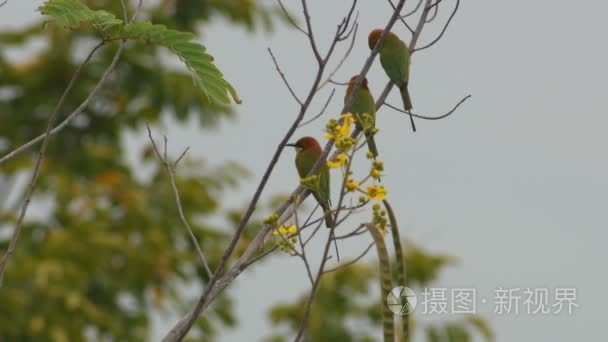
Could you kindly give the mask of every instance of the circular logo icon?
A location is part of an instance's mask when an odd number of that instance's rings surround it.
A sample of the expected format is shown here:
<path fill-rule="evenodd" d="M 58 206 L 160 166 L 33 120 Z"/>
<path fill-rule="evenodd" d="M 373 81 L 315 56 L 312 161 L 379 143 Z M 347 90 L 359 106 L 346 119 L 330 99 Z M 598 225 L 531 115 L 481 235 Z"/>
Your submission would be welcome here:
<path fill-rule="evenodd" d="M 417 297 L 415 292 L 411 288 L 403 286 L 399 286 L 392 289 L 389 293 L 386 299 L 388 307 L 394 314 L 401 315 L 406 315 L 414 311 L 417 303 Z"/>

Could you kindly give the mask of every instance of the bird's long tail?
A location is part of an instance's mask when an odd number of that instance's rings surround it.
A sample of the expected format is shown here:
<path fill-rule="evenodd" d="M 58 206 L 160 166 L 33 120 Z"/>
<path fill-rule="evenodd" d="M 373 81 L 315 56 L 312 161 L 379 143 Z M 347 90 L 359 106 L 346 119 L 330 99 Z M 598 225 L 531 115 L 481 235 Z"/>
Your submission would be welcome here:
<path fill-rule="evenodd" d="M 406 82 L 400 89 L 401 96 L 403 101 L 404 109 L 405 111 L 409 111 L 413 108 L 411 100 L 408 89 L 408 86 Z M 416 132 L 416 127 L 414 122 L 413 117 L 410 112 L 410 119 L 413 131 Z"/>
<path fill-rule="evenodd" d="M 333 228 L 335 225 L 333 214 L 331 211 L 330 207 L 326 204 L 321 203 L 325 217 L 325 220 L 327 228 Z"/>
<path fill-rule="evenodd" d="M 374 137 L 374 133 L 372 132 L 365 132 L 366 141 L 368 146 L 369 151 L 371 152 L 374 158 L 374 159 L 378 156 L 378 152 Z"/>

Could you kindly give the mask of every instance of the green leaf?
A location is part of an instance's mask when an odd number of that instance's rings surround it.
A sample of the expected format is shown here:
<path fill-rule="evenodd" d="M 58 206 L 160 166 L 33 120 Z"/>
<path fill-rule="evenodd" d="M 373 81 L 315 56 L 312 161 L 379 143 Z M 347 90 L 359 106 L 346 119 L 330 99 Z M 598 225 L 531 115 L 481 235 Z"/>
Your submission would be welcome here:
<path fill-rule="evenodd" d="M 51 16 L 62 25 L 69 29 L 77 29 L 83 24 L 90 24 L 99 29 L 103 33 L 125 23 L 108 12 L 101 10 L 95 11 L 90 9 L 80 2 L 73 0 L 51 0 L 44 3 L 39 9 L 42 14 Z"/>
<path fill-rule="evenodd" d="M 231 84 L 224 79 L 222 73 L 213 63 L 214 58 L 206 52 L 206 48 L 202 45 L 193 41 L 196 38 L 194 34 L 170 29 L 163 25 L 156 25 L 149 22 L 133 23 L 126 24 L 112 14 L 102 10 L 93 10 L 75 0 L 48 0 L 39 9 L 41 13 L 52 17 L 56 21 L 71 30 L 77 29 L 85 24 L 89 24 L 101 34 L 104 40 L 115 40 L 122 39 L 135 40 L 162 46 L 167 48 L 180 58 L 193 75 L 195 83 L 210 101 L 214 100 L 226 104 L 230 104 L 229 94 L 236 103 L 241 103 L 237 93 Z"/>
<path fill-rule="evenodd" d="M 206 48 L 202 45 L 192 41 L 195 37 L 193 34 L 169 29 L 162 25 L 156 25 L 148 22 L 125 24 L 117 34 L 119 38 L 132 39 L 152 43 L 152 44 L 164 46 L 170 50 L 179 57 L 193 74 L 196 85 L 210 98 L 226 104 L 230 103 L 227 92 L 236 103 L 241 103 L 235 90 L 230 83 L 225 80 L 221 72 L 213 63 L 214 58 L 206 52 Z"/>

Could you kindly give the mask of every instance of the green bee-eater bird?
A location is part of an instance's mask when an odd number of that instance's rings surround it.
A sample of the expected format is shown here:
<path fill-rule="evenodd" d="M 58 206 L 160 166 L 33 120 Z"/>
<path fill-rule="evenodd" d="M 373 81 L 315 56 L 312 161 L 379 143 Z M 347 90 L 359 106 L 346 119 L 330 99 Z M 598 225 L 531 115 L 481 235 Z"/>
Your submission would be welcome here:
<path fill-rule="evenodd" d="M 296 167 L 300 178 L 306 178 L 319 158 L 321 157 L 323 150 L 315 138 L 307 136 L 300 139 L 294 144 L 287 144 L 287 146 L 295 147 L 297 152 L 295 160 Z M 330 206 L 330 173 L 327 165 L 323 163 L 317 174 L 319 177 L 319 186 L 318 191 L 313 191 L 313 195 L 323 210 L 327 227 L 331 228 L 335 226 Z"/>
<path fill-rule="evenodd" d="M 378 156 L 378 152 L 374 138 L 375 130 L 375 122 L 376 118 L 375 101 L 368 87 L 368 83 L 366 78 L 363 78 L 359 89 L 353 101 L 350 111 L 355 118 L 358 129 L 364 129 L 361 121 L 363 113 L 369 114 L 372 120 L 372 125 L 368 129 L 364 131 L 369 150 L 372 154 L 374 158 Z M 359 75 L 355 75 L 350 80 L 346 92 L 344 100 L 346 105 L 347 101 L 352 92 L 355 82 Z"/>
<path fill-rule="evenodd" d="M 385 38 L 379 52 L 381 64 L 390 80 L 399 88 L 403 102 L 404 110 L 408 111 L 412 109 L 412 104 L 408 89 L 410 61 L 410 54 L 407 45 L 393 33 L 389 32 Z M 374 29 L 369 35 L 368 40 L 369 48 L 373 49 L 384 30 L 382 29 Z M 410 113 L 410 118 L 413 130 L 416 131 L 413 119 Z"/>

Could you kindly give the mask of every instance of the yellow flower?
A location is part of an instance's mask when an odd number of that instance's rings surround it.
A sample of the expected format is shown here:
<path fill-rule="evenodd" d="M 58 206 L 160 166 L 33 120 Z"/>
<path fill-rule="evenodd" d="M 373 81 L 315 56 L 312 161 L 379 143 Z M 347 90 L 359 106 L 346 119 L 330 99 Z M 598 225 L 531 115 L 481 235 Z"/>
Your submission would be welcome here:
<path fill-rule="evenodd" d="M 352 179 L 348 179 L 348 180 L 345 185 L 346 189 L 350 192 L 356 191 L 359 187 L 359 183 L 357 182 Z"/>
<path fill-rule="evenodd" d="M 293 225 L 287 226 L 283 225 L 273 231 L 273 235 L 280 235 L 278 234 L 285 236 L 295 235 L 297 232 L 298 231 L 296 226 L 294 223 Z"/>
<path fill-rule="evenodd" d="M 339 150 L 343 152 L 347 151 L 350 149 L 355 146 L 355 140 L 348 135 L 345 135 L 335 140 L 335 144 L 338 150 Z"/>
<path fill-rule="evenodd" d="M 329 140 L 337 138 L 340 129 L 337 120 L 333 119 L 329 119 L 331 120 L 326 124 L 326 132 L 325 137 Z"/>
<path fill-rule="evenodd" d="M 370 174 L 373 178 L 377 179 L 381 176 L 381 172 L 380 171 L 376 169 L 372 169 L 370 173 Z"/>
<path fill-rule="evenodd" d="M 355 122 L 354 118 L 352 114 L 353 113 L 349 113 L 341 115 L 342 124 L 340 127 L 340 135 L 345 136 L 350 134 L 352 124 Z"/>
<path fill-rule="evenodd" d="M 300 179 L 300 184 L 303 186 L 312 190 L 315 190 L 319 188 L 320 184 L 320 179 L 318 175 L 313 175 Z"/>
<path fill-rule="evenodd" d="M 264 224 L 271 225 L 276 224 L 277 220 L 278 222 L 279 217 L 278 215 L 273 213 L 265 218 L 263 222 Z"/>
<path fill-rule="evenodd" d="M 367 195 L 368 199 L 381 201 L 385 199 L 387 193 L 385 187 L 380 185 L 373 185 L 367 187 Z"/>
<path fill-rule="evenodd" d="M 326 163 L 329 168 L 338 168 L 345 165 L 346 164 L 348 160 L 348 156 L 345 152 L 341 152 L 334 160 L 328 160 Z"/>
<path fill-rule="evenodd" d="M 325 137 L 330 140 L 333 139 L 337 141 L 342 139 L 345 137 L 349 136 L 352 126 L 355 121 L 351 113 L 341 115 L 340 119 L 342 123 L 340 123 L 334 119 L 331 119 L 326 126 L 326 132 Z"/>

